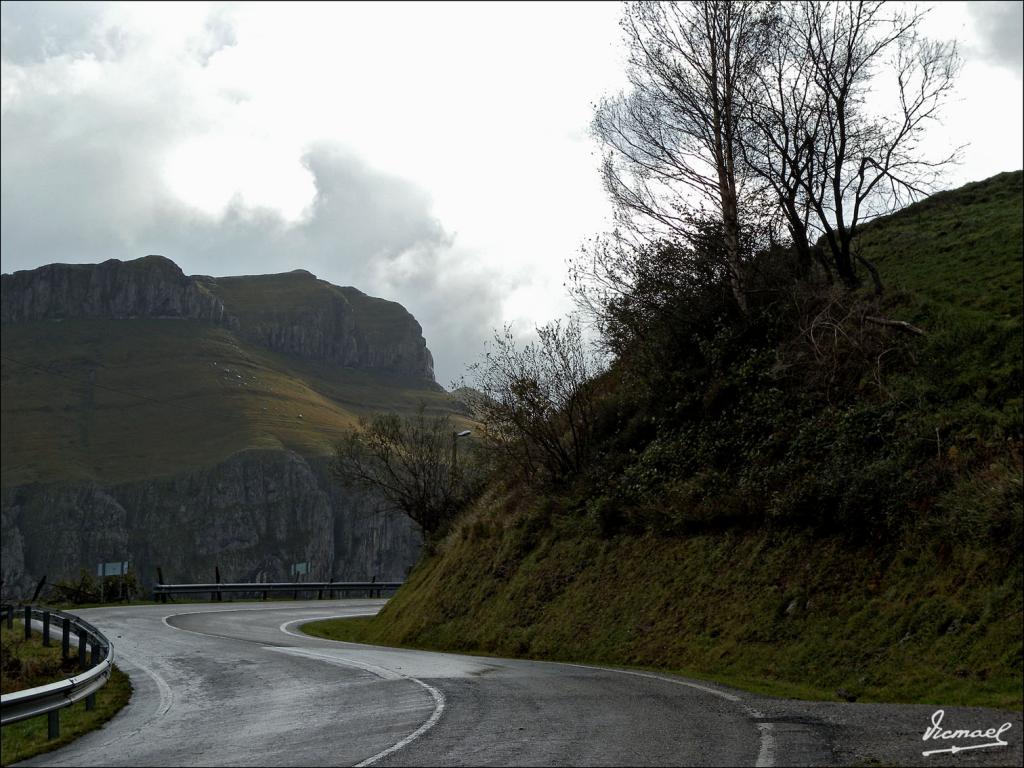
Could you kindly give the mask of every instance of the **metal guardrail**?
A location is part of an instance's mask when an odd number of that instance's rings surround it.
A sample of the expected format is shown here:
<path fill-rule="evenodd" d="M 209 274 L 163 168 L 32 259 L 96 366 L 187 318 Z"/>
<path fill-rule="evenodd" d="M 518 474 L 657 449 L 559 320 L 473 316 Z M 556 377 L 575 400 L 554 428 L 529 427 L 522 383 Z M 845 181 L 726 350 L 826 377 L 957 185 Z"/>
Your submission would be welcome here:
<path fill-rule="evenodd" d="M 209 593 L 213 600 L 220 601 L 224 593 L 261 593 L 264 600 L 271 593 L 279 593 L 318 592 L 318 599 L 323 599 L 325 591 L 329 595 L 336 593 L 348 594 L 352 591 L 366 591 L 371 596 L 381 597 L 384 591 L 395 591 L 405 582 L 282 582 L 260 583 L 219 583 L 185 584 L 155 584 L 153 590 L 154 599 L 164 601 L 168 595 Z"/>
<path fill-rule="evenodd" d="M 48 734 L 51 739 L 59 736 L 59 710 L 84 699 L 89 710 L 95 705 L 95 694 L 108 680 L 112 671 L 113 644 L 91 624 L 80 618 L 60 611 L 24 606 L 22 609 L 26 638 L 31 635 L 35 623 L 41 624 L 44 645 L 50 645 L 51 626 L 60 624 L 63 659 L 70 658 L 70 637 L 73 631 L 77 636 L 78 663 L 82 673 L 61 681 L 0 696 L 0 725 L 6 725 L 44 714 L 48 715 Z M 14 606 L 8 605 L 3 608 L 8 628 L 13 628 Z"/>

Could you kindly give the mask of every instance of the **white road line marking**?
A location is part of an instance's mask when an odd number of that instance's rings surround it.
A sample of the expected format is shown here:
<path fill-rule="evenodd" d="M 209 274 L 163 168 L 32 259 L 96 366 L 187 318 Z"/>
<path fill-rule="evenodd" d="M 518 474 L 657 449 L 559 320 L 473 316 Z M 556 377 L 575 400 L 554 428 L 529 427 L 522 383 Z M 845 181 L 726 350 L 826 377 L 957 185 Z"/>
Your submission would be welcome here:
<path fill-rule="evenodd" d="M 286 634 L 304 639 L 326 639 L 302 633 L 291 632 L 287 627 L 293 624 L 310 622 L 330 619 L 335 618 L 342 618 L 375 616 L 377 612 L 371 613 L 363 612 L 365 613 L 352 613 L 295 619 L 283 623 L 279 626 L 279 630 Z"/>
<path fill-rule="evenodd" d="M 445 697 L 439 690 L 416 678 L 406 677 L 408 679 L 421 685 L 431 694 L 435 702 L 435 708 L 429 719 L 411 734 L 387 749 L 357 764 L 355 768 L 363 768 L 371 765 L 391 754 L 400 750 L 426 733 L 439 721 L 446 705 Z"/>
<path fill-rule="evenodd" d="M 324 661 L 357 667 L 386 679 L 392 674 L 419 684 L 427 690 L 435 700 L 435 708 L 430 718 L 411 734 L 391 747 L 358 764 L 356 768 L 370 765 L 406 746 L 420 737 L 438 722 L 446 705 L 445 698 L 442 692 L 417 678 L 350 659 L 298 649 L 266 647 L 270 650 L 316 658 Z M 563 662 L 542 662 L 605 672 L 612 672 L 651 679 L 692 688 L 734 702 L 742 701 L 741 697 L 703 685 L 665 676 L 638 671 Z M 761 768 L 771 768 L 774 764 L 775 739 L 773 726 L 769 723 L 757 723 L 760 737 L 756 767 Z M 337 618 L 377 615 L 373 613 L 352 613 L 294 619 L 283 623 L 279 626 L 281 632 L 302 639 L 308 639 L 312 636 L 291 631 L 289 627 L 294 624 Z M 163 622 L 172 628 L 196 634 L 203 634 L 171 625 L 167 622 L 168 616 L 163 618 Z M 226 609 L 227 610 L 260 610 L 260 608 Z M 198 613 L 215 613 L 227 611 L 203 611 Z"/>
<path fill-rule="evenodd" d="M 198 632 L 194 630 L 187 630 L 183 627 L 176 627 L 166 620 L 175 616 L 197 616 L 209 613 L 232 613 L 247 610 L 288 610 L 288 608 L 266 608 L 262 606 L 251 608 L 219 608 L 215 610 L 184 610 L 177 613 L 169 613 L 160 620 L 164 625 L 180 632 L 186 632 L 192 635 L 198 635 L 202 637 L 213 637 L 230 640 L 222 635 L 212 635 L 206 632 Z M 298 635 L 285 629 L 288 625 L 300 622 L 315 622 L 327 618 L 345 618 L 349 616 L 376 616 L 377 612 L 372 613 L 338 613 L 328 616 L 314 616 L 310 618 L 298 618 L 291 622 L 285 622 L 279 629 L 287 635 L 309 639 L 313 635 Z"/>
<path fill-rule="evenodd" d="M 770 723 L 758 723 L 758 728 L 760 732 L 760 745 L 757 759 L 755 764 L 756 768 L 771 768 L 774 764 L 775 741 L 774 732 L 774 726 Z"/>
<path fill-rule="evenodd" d="M 437 724 L 446 706 L 445 696 L 440 690 L 417 678 L 385 668 L 356 661 L 345 657 L 341 657 L 312 650 L 274 647 L 269 649 L 279 652 L 316 658 L 329 662 L 360 668 L 385 679 L 405 679 L 416 683 L 428 691 L 435 701 L 434 709 L 430 717 L 413 732 L 390 747 L 356 764 L 355 768 L 364 768 L 402 749 L 423 735 Z M 283 623 L 279 628 L 283 633 L 293 636 L 308 639 L 310 635 L 301 635 L 288 629 L 289 625 L 333 618 L 345 618 L 359 614 L 345 614 L 338 616 L 328 616 L 297 619 Z"/>
<path fill-rule="evenodd" d="M 604 671 L 608 671 L 652 679 L 692 688 L 732 701 L 740 701 L 741 697 L 706 686 L 682 680 L 650 673 L 606 667 L 562 662 L 549 662 L 565 666 Z"/>
<path fill-rule="evenodd" d="M 151 716 L 147 718 L 135 729 L 102 742 L 96 749 L 105 749 L 117 743 L 136 736 L 149 726 L 157 719 L 167 714 L 173 705 L 174 697 L 172 688 L 161 675 L 133 657 L 121 655 L 121 659 L 130 668 L 138 669 L 153 680 L 157 687 L 160 701 L 157 711 Z M 54 765 L 76 765 L 75 761 L 68 763 L 54 763 Z M 121 716 L 127 709 L 123 709 L 115 716 Z M 135 703 L 131 699 L 128 704 Z M 95 732 L 98 736 L 102 731 Z"/>
<path fill-rule="evenodd" d="M 139 669 L 153 680 L 156 684 L 159 692 L 160 700 L 160 706 L 157 711 L 156 717 L 160 717 L 166 714 L 170 709 L 173 704 L 174 698 L 173 691 L 168 683 L 161 675 L 151 668 L 138 662 L 137 660 L 131 660 L 130 663 Z"/>
<path fill-rule="evenodd" d="M 772 768 L 775 763 L 774 758 L 776 743 L 774 733 L 774 724 L 767 722 L 758 722 L 757 724 L 760 734 L 760 743 L 758 755 L 755 764 L 755 768 Z M 760 711 L 749 708 L 745 708 L 750 717 L 760 720 L 764 718 L 764 714 Z"/>
<path fill-rule="evenodd" d="M 611 672 L 647 678 L 691 688 L 734 702 L 742 701 L 741 697 L 727 692 L 676 678 L 638 671 L 563 662 L 524 659 L 532 663 L 553 664 L 605 672 Z M 759 739 L 759 749 L 755 764 L 757 768 L 771 768 L 775 765 L 774 756 L 776 743 L 774 735 L 774 726 L 770 723 L 758 723 Z M 344 618 L 344 616 L 327 616 L 308 619 L 299 619 L 283 623 L 280 628 L 282 632 L 298 637 L 311 637 L 293 632 L 287 628 L 292 624 L 334 618 Z M 369 764 L 402 747 L 396 747 L 391 750 L 380 753 L 357 767 Z M 374 673 L 369 665 L 353 664 Z M 433 691 L 431 687 L 415 678 L 409 677 L 413 680 Z M 429 721 L 423 728 L 423 733 L 434 724 Z M 754 711 L 748 710 L 757 719 L 763 715 Z M 443 695 L 437 692 L 441 697 L 441 709 L 443 709 Z M 435 710 L 439 719 L 440 714 Z"/>

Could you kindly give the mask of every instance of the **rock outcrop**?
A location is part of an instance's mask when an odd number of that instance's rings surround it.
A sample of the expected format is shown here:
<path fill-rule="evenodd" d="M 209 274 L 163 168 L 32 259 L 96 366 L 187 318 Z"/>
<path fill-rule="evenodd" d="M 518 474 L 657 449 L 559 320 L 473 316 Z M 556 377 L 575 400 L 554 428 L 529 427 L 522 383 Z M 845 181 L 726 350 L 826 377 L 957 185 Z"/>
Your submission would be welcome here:
<path fill-rule="evenodd" d="M 239 318 L 239 335 L 260 345 L 280 352 L 357 368 L 381 370 L 417 379 L 434 381 L 433 361 L 422 334 L 422 327 L 407 310 L 397 303 L 369 296 L 355 288 L 335 286 L 302 269 L 282 274 L 217 278 L 198 278 L 209 291 L 222 299 L 231 313 Z"/>
<path fill-rule="evenodd" d="M 184 275 L 178 266 L 165 257 L 153 255 L 127 262 L 112 259 L 96 265 L 68 264 L 51 264 L 33 270 L 19 271 L 0 278 L 0 320 L 6 322 L 74 318 L 183 318 L 204 320 L 230 326 L 233 322 L 222 302 L 194 280 Z"/>
<path fill-rule="evenodd" d="M 154 583 L 157 565 L 170 581 L 211 581 L 216 565 L 225 581 L 288 581 L 292 563 L 309 563 L 308 580 L 402 580 L 418 555 L 421 538 L 410 520 L 377 513 L 371 499 L 344 491 L 329 481 L 326 459 L 305 459 L 290 451 L 248 450 L 213 468 L 173 477 L 103 487 L 93 483 L 66 483 L 5 488 L 0 496 L 2 520 L 2 574 L 6 594 L 27 594 L 44 574 L 49 582 L 76 577 L 81 568 L 95 574 L 98 563 L 127 561 L 144 587 Z"/>
<path fill-rule="evenodd" d="M 135 318 L 197 319 L 226 326 L 245 338 L 275 351 L 350 367 L 384 371 L 420 381 L 434 382 L 433 361 L 418 321 L 400 304 L 366 295 L 355 288 L 335 286 L 302 269 L 282 274 L 230 277 L 186 276 L 176 264 L 165 257 L 153 255 L 130 261 L 109 260 L 100 264 L 53 264 L 0 277 L 0 319 L 3 323 L 74 318 L 130 319 Z"/>

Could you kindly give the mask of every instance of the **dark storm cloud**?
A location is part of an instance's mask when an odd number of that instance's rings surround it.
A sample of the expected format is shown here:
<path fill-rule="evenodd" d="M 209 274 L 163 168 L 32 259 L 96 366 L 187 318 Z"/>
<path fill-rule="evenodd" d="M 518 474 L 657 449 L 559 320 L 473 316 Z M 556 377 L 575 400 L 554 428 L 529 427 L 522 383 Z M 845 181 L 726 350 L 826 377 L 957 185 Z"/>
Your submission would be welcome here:
<path fill-rule="evenodd" d="M 1009 2 L 971 2 L 966 5 L 975 24 L 976 30 L 982 41 L 980 51 L 988 60 L 1008 68 L 1020 76 L 1022 72 L 1024 57 L 1024 3 L 1016 0 Z"/>
<path fill-rule="evenodd" d="M 315 181 L 315 196 L 300 222 L 286 222 L 278 212 L 233 204 L 223 216 L 213 217 L 182 204 L 167 188 L 160 171 L 168 149 L 204 129 L 210 120 L 199 109 L 187 72 L 146 79 L 144 89 L 125 88 L 117 83 L 125 64 L 95 54 L 96 41 L 111 38 L 111 30 L 91 26 L 90 6 L 77 15 L 63 3 L 51 8 L 4 4 L 4 106 L 0 148 L 2 155 L 2 239 L 0 257 L 4 273 L 54 262 L 96 262 L 111 258 L 130 259 L 154 252 L 170 257 L 188 274 L 255 274 L 305 268 L 322 278 L 402 303 L 420 322 L 434 356 L 438 382 L 448 384 L 473 360 L 492 328 L 500 324 L 500 284 L 477 264 L 474 254 L 465 252 L 433 214 L 430 195 L 407 180 L 381 173 L 353 154 L 328 143 L 312 147 L 301 160 Z M 217 48 L 233 44 L 230 24 L 214 16 L 202 41 L 188 52 L 201 66 Z M 81 65 L 101 69 L 85 75 L 86 87 L 69 86 Z"/>

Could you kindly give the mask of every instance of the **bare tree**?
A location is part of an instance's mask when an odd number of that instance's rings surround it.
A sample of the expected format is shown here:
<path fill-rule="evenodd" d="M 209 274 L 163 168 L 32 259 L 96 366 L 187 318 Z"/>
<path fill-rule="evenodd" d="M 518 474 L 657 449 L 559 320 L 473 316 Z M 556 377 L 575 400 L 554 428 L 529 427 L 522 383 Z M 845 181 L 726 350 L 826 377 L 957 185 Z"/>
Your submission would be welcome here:
<path fill-rule="evenodd" d="M 850 287 L 859 284 L 856 261 L 870 270 L 879 293 L 882 287 L 876 271 L 851 248 L 859 224 L 871 218 L 888 213 L 932 191 L 942 169 L 957 158 L 958 151 L 932 161 L 924 157 L 920 144 L 924 133 L 936 116 L 953 86 L 961 62 L 954 44 L 925 40 L 920 31 L 923 13 L 909 12 L 882 1 L 848 0 L 841 2 L 795 4 L 787 11 L 792 37 L 786 37 L 792 72 L 783 81 L 787 96 L 763 99 L 776 125 L 793 124 L 787 160 L 775 170 L 775 179 L 782 179 L 788 170 L 798 179 L 803 203 L 813 212 L 816 226 L 823 232 L 832 263 L 843 282 Z M 892 111 L 868 108 L 869 92 L 875 104 L 881 83 L 875 78 L 880 66 L 888 61 L 894 74 Z M 794 112 L 801 103 L 807 107 L 801 114 Z M 804 148 L 814 146 L 810 156 Z"/>
<path fill-rule="evenodd" d="M 600 102 L 594 118 L 593 130 L 607 149 L 602 168 L 605 186 L 617 210 L 620 230 L 642 242 L 685 239 L 695 207 L 687 201 L 693 195 L 720 215 L 729 277 L 734 300 L 742 311 L 746 307 L 740 234 L 744 191 L 739 146 L 740 121 L 743 111 L 741 82 L 753 72 L 759 52 L 758 3 L 735 0 L 710 0 L 706 2 L 661 3 L 643 2 L 628 6 L 622 23 L 628 46 L 631 93 Z"/>
<path fill-rule="evenodd" d="M 465 462 L 458 463 L 455 445 L 456 435 L 453 424 L 447 415 L 428 416 L 422 402 L 413 416 L 401 417 L 394 413 L 379 414 L 360 420 L 360 430 L 349 433 L 336 445 L 332 473 L 341 484 L 365 489 L 378 494 L 391 509 L 405 514 L 420 526 L 426 537 L 439 532 L 465 504 L 469 495 Z"/>
<path fill-rule="evenodd" d="M 768 187 L 784 219 L 803 275 L 809 274 L 814 255 L 818 258 L 829 275 L 829 264 L 811 242 L 811 206 L 808 188 L 817 190 L 822 178 L 817 154 L 822 125 L 821 94 L 814 84 L 803 56 L 804 46 L 798 30 L 802 12 L 795 3 L 768 6 L 760 18 L 764 53 L 754 74 L 740 85 L 745 88 L 741 150 L 745 167 Z"/>
<path fill-rule="evenodd" d="M 571 319 L 565 325 L 557 321 L 537 329 L 538 341 L 519 346 L 508 327 L 495 335 L 493 348 L 484 355 L 483 360 L 470 368 L 476 394 L 470 399 L 470 406 L 484 427 L 484 439 L 528 476 L 542 470 L 550 479 L 557 479 L 581 469 L 588 455 L 594 420 L 594 401 L 593 380 L 599 369 L 597 358 L 588 352 L 578 320 Z"/>

